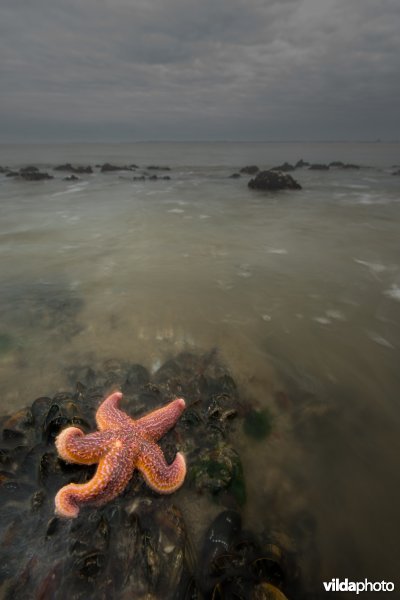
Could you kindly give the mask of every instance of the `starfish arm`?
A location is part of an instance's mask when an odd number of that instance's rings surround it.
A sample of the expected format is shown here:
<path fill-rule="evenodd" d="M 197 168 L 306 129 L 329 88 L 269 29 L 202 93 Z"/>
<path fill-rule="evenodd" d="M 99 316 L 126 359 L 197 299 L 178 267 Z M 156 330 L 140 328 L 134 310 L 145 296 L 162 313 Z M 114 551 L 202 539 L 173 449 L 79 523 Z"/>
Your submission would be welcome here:
<path fill-rule="evenodd" d="M 68 462 L 84 464 L 93 464 L 99 461 L 102 456 L 108 451 L 112 437 L 112 431 L 98 432 L 86 435 L 78 427 L 68 427 L 61 432 L 56 439 L 55 443 L 59 456 Z"/>
<path fill-rule="evenodd" d="M 182 398 L 178 398 L 165 406 L 146 415 L 135 422 L 142 434 L 153 440 L 159 440 L 167 431 L 173 427 L 181 415 L 185 408 L 185 400 Z"/>
<path fill-rule="evenodd" d="M 96 416 L 96 422 L 100 430 L 120 428 L 132 423 L 132 419 L 125 413 L 117 408 L 117 406 L 123 395 L 121 392 L 114 392 L 104 400 L 97 411 Z"/>
<path fill-rule="evenodd" d="M 86 483 L 82 484 L 78 484 L 72 483 L 62 488 L 57 494 L 55 498 L 55 509 L 58 516 L 73 518 L 77 517 L 81 506 L 87 503 L 93 504 L 99 506 L 117 497 L 124 489 L 132 476 L 134 463 L 133 459 L 118 440 L 114 442 L 114 446 L 100 461 L 94 477 Z"/>
<path fill-rule="evenodd" d="M 183 484 L 186 473 L 186 463 L 183 455 L 178 452 L 172 464 L 168 465 L 160 448 L 155 443 L 147 442 L 142 445 L 142 451 L 137 460 L 136 466 L 141 472 L 147 484 L 155 491 L 162 494 L 168 494 L 174 492 Z"/>

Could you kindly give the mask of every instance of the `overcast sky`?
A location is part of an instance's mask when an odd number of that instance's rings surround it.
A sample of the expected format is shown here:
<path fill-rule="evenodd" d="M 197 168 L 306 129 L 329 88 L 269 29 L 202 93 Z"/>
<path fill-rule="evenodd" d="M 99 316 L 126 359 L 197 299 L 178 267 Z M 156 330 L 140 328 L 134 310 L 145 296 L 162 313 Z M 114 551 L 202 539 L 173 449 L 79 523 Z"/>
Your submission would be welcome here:
<path fill-rule="evenodd" d="M 0 141 L 76 141 L 195 140 L 376 140 L 400 139 L 400 0 L 0 0 Z"/>

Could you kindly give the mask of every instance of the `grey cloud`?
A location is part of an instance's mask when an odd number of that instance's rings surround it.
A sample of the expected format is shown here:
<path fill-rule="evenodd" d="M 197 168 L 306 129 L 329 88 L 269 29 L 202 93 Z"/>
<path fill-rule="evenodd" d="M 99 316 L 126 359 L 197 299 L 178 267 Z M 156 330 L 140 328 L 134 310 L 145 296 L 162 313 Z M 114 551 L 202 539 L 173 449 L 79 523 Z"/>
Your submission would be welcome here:
<path fill-rule="evenodd" d="M 400 46 L 399 39 L 400 10 L 397 0 L 381 0 L 379 5 L 371 0 L 269 0 L 136 0 L 71 0 L 67 3 L 60 0 L 3 0 L 0 9 L 0 74 L 2 85 L 0 104 L 0 134 L 5 138 L 88 138 L 170 138 L 291 139 L 399 137 L 398 111 Z"/>

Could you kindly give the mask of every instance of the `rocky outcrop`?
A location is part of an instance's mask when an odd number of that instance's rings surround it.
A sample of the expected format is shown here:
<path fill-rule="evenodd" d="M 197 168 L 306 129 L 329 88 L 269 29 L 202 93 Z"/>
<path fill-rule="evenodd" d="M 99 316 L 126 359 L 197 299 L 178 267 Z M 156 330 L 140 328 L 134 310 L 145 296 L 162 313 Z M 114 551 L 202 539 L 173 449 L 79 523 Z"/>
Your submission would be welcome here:
<path fill-rule="evenodd" d="M 167 166 L 163 166 L 152 165 L 145 167 L 149 170 L 155 170 L 170 171 L 171 169 L 171 168 Z"/>
<path fill-rule="evenodd" d="M 349 163 L 344 163 L 341 161 L 334 161 L 329 164 L 330 167 L 333 167 L 345 169 L 360 169 L 360 166 L 355 164 Z"/>
<path fill-rule="evenodd" d="M 260 171 L 255 178 L 250 180 L 248 184 L 249 188 L 253 189 L 270 191 L 283 190 L 287 189 L 296 190 L 302 189 L 300 184 L 291 177 L 291 176 L 280 171 L 269 170 L 269 171 Z"/>
<path fill-rule="evenodd" d="M 234 173 L 230 175 L 229 178 L 233 179 L 237 179 L 241 177 L 241 174 L 239 173 Z"/>
<path fill-rule="evenodd" d="M 24 172 L 19 172 L 19 178 L 23 179 L 27 181 L 34 181 L 49 180 L 54 179 L 54 177 L 46 172 L 32 171 L 26 171 Z"/>
<path fill-rule="evenodd" d="M 40 172 L 37 167 L 30 166 L 28 167 L 24 167 L 17 171 L 8 171 L 6 174 L 7 177 L 13 177 L 18 179 L 22 179 L 26 181 L 37 181 L 53 179 L 54 177 L 46 172 Z"/>
<path fill-rule="evenodd" d="M 329 170 L 329 165 L 316 163 L 310 165 L 309 170 Z"/>
<path fill-rule="evenodd" d="M 240 171 L 240 173 L 252 175 L 254 175 L 260 171 L 259 167 L 255 165 L 251 165 L 249 166 L 243 167 Z"/>
<path fill-rule="evenodd" d="M 63 178 L 63 181 L 78 181 L 79 179 L 80 178 L 73 174 L 72 174 L 68 176 Z"/>
<path fill-rule="evenodd" d="M 295 167 L 296 169 L 299 168 L 309 167 L 310 165 L 310 163 L 301 159 L 295 164 Z"/>
<path fill-rule="evenodd" d="M 76 174 L 92 174 L 93 170 L 91 166 L 74 166 L 70 163 L 65 163 L 54 167 L 55 172 L 56 171 L 61 171 L 68 172 Z"/>
<path fill-rule="evenodd" d="M 133 177 L 133 181 L 158 181 L 163 180 L 168 181 L 166 180 L 171 180 L 171 177 L 169 176 L 162 176 L 152 175 L 148 177 L 143 176 L 145 175 L 139 175 L 141 176 L 137 176 Z"/>
<path fill-rule="evenodd" d="M 105 172 L 124 171 L 130 171 L 134 170 L 138 167 L 134 164 L 130 165 L 114 165 L 110 163 L 104 163 L 104 164 L 100 166 L 100 168 L 101 172 Z"/>
<path fill-rule="evenodd" d="M 295 170 L 295 167 L 289 163 L 288 162 L 284 162 L 283 164 L 279 166 L 274 167 L 273 166 L 271 170 L 276 171 L 286 172 L 290 172 Z"/>

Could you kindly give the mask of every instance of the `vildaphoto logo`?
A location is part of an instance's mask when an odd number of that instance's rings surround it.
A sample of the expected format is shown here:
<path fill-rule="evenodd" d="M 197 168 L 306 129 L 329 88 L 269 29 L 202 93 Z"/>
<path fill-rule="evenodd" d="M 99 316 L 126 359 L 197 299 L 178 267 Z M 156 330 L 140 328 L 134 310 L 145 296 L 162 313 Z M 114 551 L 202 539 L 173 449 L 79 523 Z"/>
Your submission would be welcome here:
<path fill-rule="evenodd" d="M 380 581 L 372 582 L 367 579 L 363 581 L 356 581 L 358 582 L 351 581 L 347 578 L 341 580 L 337 578 L 333 578 L 330 582 L 323 582 L 324 587 L 326 592 L 336 592 L 341 591 L 356 592 L 356 594 L 369 591 L 376 592 L 390 592 L 394 591 L 395 587 L 393 582 Z"/>

